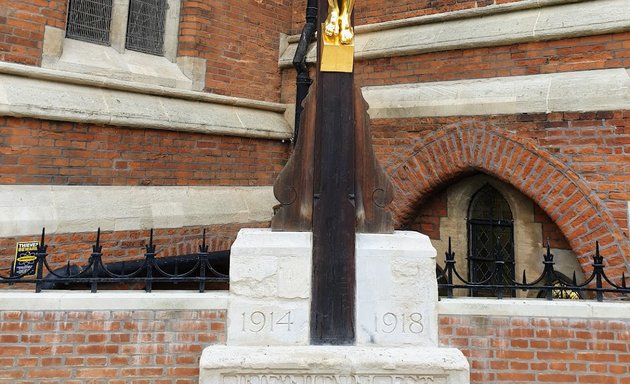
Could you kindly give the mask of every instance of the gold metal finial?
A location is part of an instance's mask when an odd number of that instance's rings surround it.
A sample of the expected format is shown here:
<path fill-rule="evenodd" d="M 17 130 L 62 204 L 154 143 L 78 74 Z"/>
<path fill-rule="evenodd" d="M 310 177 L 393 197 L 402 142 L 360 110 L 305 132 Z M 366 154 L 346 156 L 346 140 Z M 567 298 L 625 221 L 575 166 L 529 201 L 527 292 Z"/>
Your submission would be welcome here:
<path fill-rule="evenodd" d="M 353 72 L 354 43 L 354 31 L 351 18 L 355 0 L 328 0 L 328 15 L 321 28 L 323 45 L 321 59 L 320 70 L 324 72 Z"/>

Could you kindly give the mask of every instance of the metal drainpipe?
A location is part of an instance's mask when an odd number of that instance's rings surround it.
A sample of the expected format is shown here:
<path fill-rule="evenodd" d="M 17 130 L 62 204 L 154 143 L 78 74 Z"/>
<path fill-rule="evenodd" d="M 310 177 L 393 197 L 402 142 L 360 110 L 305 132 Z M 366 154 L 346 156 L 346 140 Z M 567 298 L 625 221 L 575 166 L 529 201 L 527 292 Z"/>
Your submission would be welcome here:
<path fill-rule="evenodd" d="M 317 15 L 318 11 L 317 0 L 308 0 L 306 8 L 306 22 L 303 28 L 295 55 L 292 62 L 297 72 L 296 83 L 295 129 L 292 141 L 294 145 L 297 141 L 300 123 L 300 116 L 303 108 L 302 103 L 308 93 L 309 88 L 312 82 L 309 76 L 309 70 L 306 61 L 306 57 L 309 45 L 313 39 L 316 31 Z"/>

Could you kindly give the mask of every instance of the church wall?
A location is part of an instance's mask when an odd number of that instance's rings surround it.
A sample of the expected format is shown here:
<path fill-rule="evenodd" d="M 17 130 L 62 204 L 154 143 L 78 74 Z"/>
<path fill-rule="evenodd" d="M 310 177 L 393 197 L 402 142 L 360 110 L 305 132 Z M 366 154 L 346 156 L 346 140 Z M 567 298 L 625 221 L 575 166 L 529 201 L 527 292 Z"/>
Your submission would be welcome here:
<path fill-rule="evenodd" d="M 148 228 L 156 228 L 156 243 L 162 257 L 194 253 L 201 241 L 203 229 L 207 229 L 210 251 L 228 250 L 241 226 L 268 226 L 274 202 L 268 189 L 286 161 L 288 146 L 280 141 L 163 130 L 125 128 L 91 124 L 56 122 L 25 118 L 1 117 L 0 122 L 0 185 L 4 186 L 2 194 L 0 225 L 0 269 L 5 270 L 11 265 L 17 241 L 32 241 L 38 239 L 42 228 L 47 227 L 50 259 L 56 267 L 68 262 L 82 264 L 88 259 L 97 228 L 102 228 L 106 263 L 141 258 L 148 239 Z M 45 186 L 68 186 L 58 190 L 44 190 Z M 267 205 L 257 214 L 257 200 Z M 93 187 L 89 189 L 71 191 L 71 186 Z M 263 186 L 266 191 L 250 192 L 251 188 Z M 179 212 L 188 205 L 191 212 Z M 240 188 L 229 193 L 228 187 Z M 213 193 L 209 188 L 221 188 Z M 219 194 L 224 197 L 208 199 Z"/>
<path fill-rule="evenodd" d="M 59 28 L 65 28 L 67 0 L 13 0 L 4 2 L 0 11 L 0 61 L 12 62 L 30 65 L 39 65 L 41 61 L 41 53 L 44 35 L 44 26 L 49 25 Z"/>
<path fill-rule="evenodd" d="M 290 23 L 291 12 L 289 0 L 255 1 L 251 0 L 235 1 L 214 1 L 210 2 L 203 0 L 194 1 L 188 0 L 183 3 L 180 31 L 179 55 L 204 58 L 207 62 L 206 79 L 206 91 L 224 95 L 244 97 L 268 101 L 278 101 L 280 93 L 280 72 L 277 66 L 278 48 L 278 37 L 280 33 L 287 33 Z"/>
<path fill-rule="evenodd" d="M 409 56 L 393 57 L 356 61 L 355 66 L 355 82 L 361 86 L 371 86 L 416 83 L 529 75 L 630 67 L 630 47 L 627 43 L 630 38 L 630 32 L 566 38 L 559 40 L 530 42 L 518 44 L 442 51 Z M 283 89 L 282 100 L 288 102 L 295 97 L 295 72 L 291 69 L 283 70 Z"/>
<path fill-rule="evenodd" d="M 443 128 L 455 126 L 474 126 L 483 129 L 498 129 L 516 133 L 548 151 L 560 161 L 571 166 L 573 170 L 586 180 L 593 189 L 604 201 L 613 214 L 619 226 L 625 230 L 628 230 L 626 201 L 630 198 L 630 185 L 626 182 L 630 177 L 628 147 L 630 118 L 627 111 L 600 111 L 602 112 L 533 114 L 428 118 L 406 119 L 381 119 L 372 121 L 373 134 L 375 138 L 375 151 L 381 155 L 381 160 L 386 168 L 401 164 L 398 155 L 407 151 L 427 134 Z M 392 146 L 398 149 L 392 151 Z"/>
<path fill-rule="evenodd" d="M 147 185 L 162 186 L 191 185 L 271 185 L 286 161 L 288 146 L 280 141 L 152 129 L 140 129 L 89 124 L 58 122 L 24 118 L 2 117 L 0 121 L 0 146 L 3 150 L 0 184 L 93 185 Z"/>
<path fill-rule="evenodd" d="M 274 0 L 261 2 L 249 0 L 233 2 L 184 0 L 181 4 L 177 57 L 203 59 L 205 77 L 204 90 L 218 94 L 269 101 L 278 101 L 280 93 L 280 72 L 277 66 L 279 34 L 289 31 L 291 12 L 289 0 Z M 46 26 L 51 27 L 62 36 L 65 32 L 68 0 L 17 0 L 4 3 L 0 14 L 0 61 L 41 66 Z"/>
<path fill-rule="evenodd" d="M 52 382 L 65 384 L 92 383 L 127 384 L 135 383 L 160 384 L 192 384 L 198 382 L 199 370 L 199 357 L 203 349 L 209 345 L 226 342 L 226 310 L 115 310 L 78 310 L 0 311 L 0 380 L 18 384 Z"/>

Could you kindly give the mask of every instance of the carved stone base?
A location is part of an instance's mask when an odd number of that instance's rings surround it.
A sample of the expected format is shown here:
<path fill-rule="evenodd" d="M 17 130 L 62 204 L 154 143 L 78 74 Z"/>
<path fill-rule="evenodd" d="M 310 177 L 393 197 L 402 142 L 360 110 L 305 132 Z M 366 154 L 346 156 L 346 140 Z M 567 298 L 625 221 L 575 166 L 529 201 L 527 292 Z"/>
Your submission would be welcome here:
<path fill-rule="evenodd" d="M 426 384 L 469 384 L 468 362 L 459 350 L 451 348 L 416 348 L 412 347 L 396 348 L 374 347 L 336 346 L 262 347 L 241 347 L 218 346 L 205 349 L 201 359 L 200 384 Z"/>
<path fill-rule="evenodd" d="M 425 383 L 468 384 L 468 362 L 457 349 L 438 348 L 437 309 L 437 285 L 435 277 L 435 251 L 426 235 L 408 231 L 397 231 L 392 234 L 356 234 L 356 310 L 354 317 L 357 335 L 354 346 L 309 346 L 309 308 L 311 304 L 311 280 L 312 236 L 310 232 L 273 232 L 268 229 L 243 229 L 239 233 L 231 251 L 228 314 L 227 346 L 211 345 L 204 350 L 200 363 L 200 384 L 420 384 Z"/>

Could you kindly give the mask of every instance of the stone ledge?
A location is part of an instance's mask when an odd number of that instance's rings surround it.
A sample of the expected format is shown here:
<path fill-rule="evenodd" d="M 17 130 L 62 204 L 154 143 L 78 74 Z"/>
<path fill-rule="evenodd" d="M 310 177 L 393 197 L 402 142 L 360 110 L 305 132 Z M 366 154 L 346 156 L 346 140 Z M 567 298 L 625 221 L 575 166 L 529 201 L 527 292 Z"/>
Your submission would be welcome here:
<path fill-rule="evenodd" d="M 283 115 L 286 110 L 286 105 L 170 88 L 123 81 L 94 76 L 79 75 L 9 63 L 0 63 L 0 115 L 35 118 L 39 119 L 123 126 L 128 127 L 189 131 L 210 134 L 288 140 L 292 135 L 292 128 Z"/>
<path fill-rule="evenodd" d="M 368 113 L 372 119 L 385 118 L 400 118 L 530 113 L 542 113 L 570 111 L 594 111 L 630 109 L 630 77 L 626 69 L 616 69 L 600 70 L 480 79 L 364 87 L 363 94 L 370 107 Z"/>
<path fill-rule="evenodd" d="M 469 384 L 469 365 L 465 357 L 459 350 L 451 348 L 391 347 L 330 346 L 292 346 L 288 347 L 270 346 L 235 347 L 218 345 L 205 348 L 200 361 L 200 384 L 237 384 L 244 383 L 311 384 L 358 383 L 381 384 L 394 384 L 402 382 L 416 383 Z M 250 377 L 258 379 L 249 382 Z"/>
<path fill-rule="evenodd" d="M 438 303 L 438 311 L 440 315 L 465 316 L 490 316 L 525 317 L 573 318 L 578 319 L 586 318 L 595 319 L 613 319 L 626 320 L 630 319 L 630 306 L 628 302 L 606 302 L 563 300 L 548 301 L 541 299 L 502 299 L 490 298 L 486 299 L 461 297 L 461 298 L 448 299 L 442 298 Z"/>
<path fill-rule="evenodd" d="M 176 228 L 186 226 L 253 222 L 270 220 L 272 215 L 272 206 L 277 203 L 273 195 L 271 187 L 172 187 L 134 186 L 70 186 L 6 185 L 0 187 L 0 235 L 5 236 L 37 235 L 45 226 L 48 233 L 63 233 L 95 231 L 99 227 L 105 231 L 136 230 L 150 228 Z"/>
<path fill-rule="evenodd" d="M 424 16 L 405 20 L 357 27 L 355 46 L 355 59 L 360 60 L 413 55 L 424 53 L 459 49 L 506 45 L 534 41 L 542 41 L 626 31 L 630 29 L 630 2 L 625 0 L 569 1 L 531 1 L 521 4 L 495 6 L 476 10 L 467 10 L 448 14 Z M 287 48 L 279 55 L 279 67 L 284 68 L 291 67 L 297 44 L 296 38 L 285 38 L 279 46 Z M 307 61 L 314 62 L 316 54 L 315 43 L 308 52 Z"/>
<path fill-rule="evenodd" d="M 101 291 L 97 293 L 70 291 L 47 291 L 38 293 L 14 290 L 0 290 L 0 308 L 4 311 L 81 311 L 104 310 L 227 310 L 228 291 L 214 291 L 202 293 L 191 291 L 156 291 L 149 293 L 142 291 Z"/>

